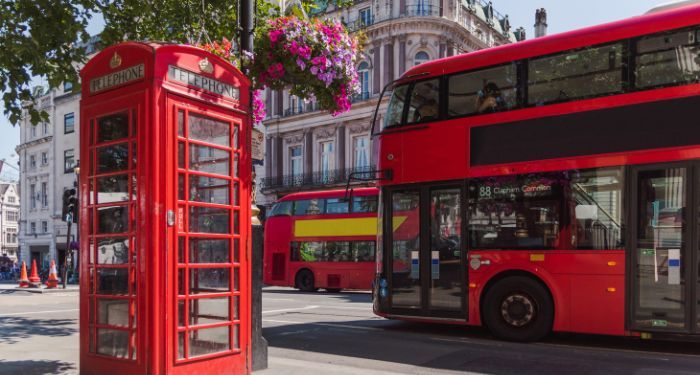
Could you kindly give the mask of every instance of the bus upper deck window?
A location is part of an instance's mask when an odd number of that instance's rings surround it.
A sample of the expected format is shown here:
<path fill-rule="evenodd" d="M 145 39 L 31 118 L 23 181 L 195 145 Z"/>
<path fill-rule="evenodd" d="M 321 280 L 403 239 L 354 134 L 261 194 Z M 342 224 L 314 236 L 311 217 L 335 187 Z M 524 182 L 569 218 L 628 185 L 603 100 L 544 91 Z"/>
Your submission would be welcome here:
<path fill-rule="evenodd" d="M 269 216 L 271 217 L 278 216 L 291 216 L 292 212 L 292 201 L 282 201 L 284 202 L 279 202 L 274 205 L 271 211 Z"/>
<path fill-rule="evenodd" d="M 407 119 L 407 123 L 420 123 L 438 120 L 439 116 L 439 79 L 432 79 L 415 83 L 411 91 Z"/>
<path fill-rule="evenodd" d="M 403 122 L 403 115 L 405 102 L 408 89 L 408 83 L 394 88 L 387 110 L 382 129 L 402 124 Z"/>

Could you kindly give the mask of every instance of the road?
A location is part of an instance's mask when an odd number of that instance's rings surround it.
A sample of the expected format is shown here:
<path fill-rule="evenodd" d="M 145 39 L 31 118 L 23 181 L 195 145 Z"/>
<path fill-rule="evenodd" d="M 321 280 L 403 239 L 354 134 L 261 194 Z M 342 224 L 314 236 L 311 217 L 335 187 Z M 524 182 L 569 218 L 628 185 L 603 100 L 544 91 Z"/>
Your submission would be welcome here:
<path fill-rule="evenodd" d="M 302 293 L 286 288 L 265 288 L 263 312 L 264 335 L 269 341 L 269 368 L 255 374 L 444 374 L 463 373 L 503 374 L 700 374 L 700 343 L 678 343 L 603 336 L 558 334 L 536 344 L 518 344 L 493 340 L 485 330 L 478 328 L 410 323 L 381 319 L 371 313 L 370 294 L 363 292 L 337 293 Z M 24 292 L 0 291 L 0 374 L 76 374 L 78 357 L 78 293 L 31 294 Z"/>

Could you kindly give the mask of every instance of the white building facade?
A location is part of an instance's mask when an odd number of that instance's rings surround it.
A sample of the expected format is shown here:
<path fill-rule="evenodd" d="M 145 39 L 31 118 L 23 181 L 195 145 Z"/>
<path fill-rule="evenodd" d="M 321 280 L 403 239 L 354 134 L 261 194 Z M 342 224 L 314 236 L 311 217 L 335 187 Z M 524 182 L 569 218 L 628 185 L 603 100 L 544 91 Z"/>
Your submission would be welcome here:
<path fill-rule="evenodd" d="M 265 92 L 267 119 L 263 122 L 266 134 L 264 166 L 257 169 L 259 192 L 257 202 L 259 206 L 268 207 L 278 198 L 293 191 L 326 189 L 344 187 L 350 173 L 373 170 L 372 149 L 370 131 L 373 114 L 383 87 L 399 77 L 411 67 L 433 59 L 450 56 L 517 41 L 525 38 L 523 28 L 512 31 L 507 17 L 496 12 L 491 2 L 480 0 L 367 0 L 356 2 L 349 8 L 335 9 L 331 5 L 319 16 L 339 19 L 352 31 L 362 31 L 368 39 L 357 65 L 361 86 L 361 93 L 354 97 L 351 111 L 334 118 L 327 112 L 317 110 L 315 103 L 307 103 L 285 91 Z M 387 104 L 385 98 L 380 104 L 380 114 Z"/>
<path fill-rule="evenodd" d="M 19 247 L 20 259 L 30 264 L 32 260 L 37 260 L 37 265 L 41 268 L 47 267 L 52 259 L 63 265 L 67 241 L 67 226 L 61 217 L 63 192 L 69 188 L 73 188 L 76 178 L 74 171 L 79 153 L 79 111 L 80 93 L 69 84 L 65 84 L 58 88 L 53 89 L 37 100 L 39 110 L 45 110 L 49 115 L 48 121 L 33 125 L 27 115 L 20 122 L 20 145 L 15 148 L 20 161 L 20 195 L 25 198 L 21 200 L 20 216 Z M 77 239 L 77 227 L 73 225 L 71 240 Z"/>
<path fill-rule="evenodd" d="M 2 182 L 0 185 L 0 255 L 6 256 L 15 261 L 18 260 L 19 221 L 20 215 L 20 196 L 19 196 L 16 183 L 10 183 Z"/>

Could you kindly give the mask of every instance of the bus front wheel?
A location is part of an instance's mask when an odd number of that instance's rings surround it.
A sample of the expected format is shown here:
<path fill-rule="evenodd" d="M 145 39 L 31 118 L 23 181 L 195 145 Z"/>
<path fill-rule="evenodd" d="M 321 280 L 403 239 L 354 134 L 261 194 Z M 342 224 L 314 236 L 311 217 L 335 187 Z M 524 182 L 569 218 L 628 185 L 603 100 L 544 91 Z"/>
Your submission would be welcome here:
<path fill-rule="evenodd" d="M 512 276 L 499 281 L 488 290 L 484 300 L 482 320 L 496 338 L 510 341 L 527 342 L 540 340 L 551 332 L 554 314 L 553 302 L 547 290 L 542 284 L 531 278 L 522 276 Z"/>
<path fill-rule="evenodd" d="M 300 291 L 307 292 L 314 292 L 318 290 L 314 285 L 315 282 L 313 273 L 306 269 L 305 269 L 298 272 L 296 278 L 296 286 Z"/>

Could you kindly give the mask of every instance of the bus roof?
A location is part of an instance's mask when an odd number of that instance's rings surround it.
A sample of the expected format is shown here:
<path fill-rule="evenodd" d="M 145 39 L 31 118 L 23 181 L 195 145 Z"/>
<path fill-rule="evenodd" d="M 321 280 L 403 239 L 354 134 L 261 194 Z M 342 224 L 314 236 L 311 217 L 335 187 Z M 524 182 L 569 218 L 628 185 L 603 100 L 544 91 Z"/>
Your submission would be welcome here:
<path fill-rule="evenodd" d="M 293 193 L 287 195 L 279 199 L 278 202 L 284 201 L 309 199 L 320 198 L 341 198 L 346 196 L 346 189 L 338 189 L 336 190 L 312 191 Z M 379 191 L 377 187 L 367 187 L 365 188 L 356 188 L 352 189 L 352 196 L 365 196 L 378 195 Z"/>
<path fill-rule="evenodd" d="M 691 4 L 609 23 L 518 42 L 426 62 L 410 69 L 403 74 L 399 81 L 408 81 L 412 78 L 421 79 L 491 66 L 535 56 L 547 55 L 561 51 L 589 46 L 651 33 L 694 25 L 700 21 L 700 4 L 692 3 Z"/>

